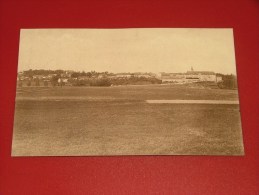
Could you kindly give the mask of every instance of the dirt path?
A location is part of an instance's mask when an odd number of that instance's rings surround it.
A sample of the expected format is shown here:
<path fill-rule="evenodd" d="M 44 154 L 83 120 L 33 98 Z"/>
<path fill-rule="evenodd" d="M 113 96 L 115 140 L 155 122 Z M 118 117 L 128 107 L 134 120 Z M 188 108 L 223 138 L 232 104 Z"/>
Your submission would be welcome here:
<path fill-rule="evenodd" d="M 146 100 L 147 103 L 156 104 L 239 104 L 239 102 L 237 99 L 236 101 L 230 100 Z"/>

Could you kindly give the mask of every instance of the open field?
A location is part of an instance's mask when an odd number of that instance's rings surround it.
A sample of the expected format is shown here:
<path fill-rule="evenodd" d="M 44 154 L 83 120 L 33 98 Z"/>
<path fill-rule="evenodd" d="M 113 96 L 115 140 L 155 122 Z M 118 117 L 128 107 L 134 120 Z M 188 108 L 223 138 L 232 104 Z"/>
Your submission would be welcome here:
<path fill-rule="evenodd" d="M 13 147 L 12 156 L 66 156 L 89 155 L 149 155 L 153 154 L 164 155 L 179 155 L 184 154 L 197 155 L 243 155 L 243 149 L 239 105 L 233 104 L 150 104 L 145 100 L 217 100 L 234 101 L 238 99 L 237 90 L 228 90 L 186 87 L 179 85 L 151 85 L 147 86 L 127 86 L 105 87 L 65 87 L 61 88 L 27 87 L 17 89 L 15 121 L 14 126 Z"/>

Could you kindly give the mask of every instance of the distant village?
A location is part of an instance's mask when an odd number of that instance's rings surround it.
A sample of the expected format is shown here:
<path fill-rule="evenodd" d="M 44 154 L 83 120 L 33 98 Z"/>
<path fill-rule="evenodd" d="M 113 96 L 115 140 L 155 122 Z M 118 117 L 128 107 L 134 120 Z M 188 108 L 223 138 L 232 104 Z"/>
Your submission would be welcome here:
<path fill-rule="evenodd" d="M 225 75 L 213 72 L 214 71 L 194 71 L 192 67 L 191 70 L 184 73 L 168 73 L 162 72 L 157 74 L 149 72 L 119 73 L 102 72 L 90 71 L 90 72 L 66 70 L 32 70 L 32 69 L 24 71 L 18 72 L 17 79 L 17 87 L 43 86 L 47 87 L 50 86 L 102 86 L 125 85 L 134 85 L 157 84 L 174 84 L 197 83 L 211 83 L 218 86 L 223 85 L 230 85 L 226 88 L 235 88 L 237 87 L 235 75 Z"/>

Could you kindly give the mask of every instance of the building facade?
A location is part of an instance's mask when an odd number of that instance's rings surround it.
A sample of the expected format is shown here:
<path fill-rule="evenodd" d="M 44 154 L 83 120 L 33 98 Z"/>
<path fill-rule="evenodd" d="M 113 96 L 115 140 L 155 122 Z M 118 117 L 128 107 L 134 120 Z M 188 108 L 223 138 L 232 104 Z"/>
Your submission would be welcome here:
<path fill-rule="evenodd" d="M 211 71 L 198 71 L 190 70 L 192 71 L 188 71 L 185 73 L 160 73 L 158 74 L 158 78 L 162 80 L 163 83 L 185 83 L 202 82 L 218 82 L 222 81 L 222 77 L 216 75 L 216 73 Z"/>

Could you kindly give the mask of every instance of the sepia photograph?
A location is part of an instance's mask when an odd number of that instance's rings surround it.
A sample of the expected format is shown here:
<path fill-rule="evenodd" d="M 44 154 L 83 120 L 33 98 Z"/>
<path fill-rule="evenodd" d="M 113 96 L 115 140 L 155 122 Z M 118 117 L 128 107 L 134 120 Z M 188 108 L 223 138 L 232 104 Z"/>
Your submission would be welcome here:
<path fill-rule="evenodd" d="M 17 71 L 17 80 L 12 147 L 12 156 L 106 156 L 129 155 L 217 155 L 244 156 L 244 151 L 240 108 L 239 102 L 234 40 L 234 33 L 232 28 L 124 28 L 119 29 L 20 29 L 19 59 Z"/>

